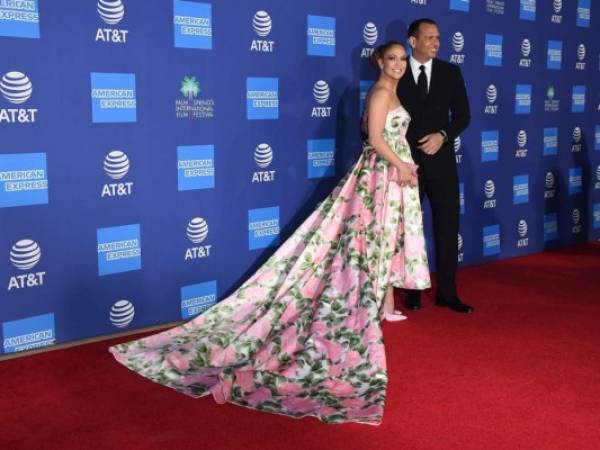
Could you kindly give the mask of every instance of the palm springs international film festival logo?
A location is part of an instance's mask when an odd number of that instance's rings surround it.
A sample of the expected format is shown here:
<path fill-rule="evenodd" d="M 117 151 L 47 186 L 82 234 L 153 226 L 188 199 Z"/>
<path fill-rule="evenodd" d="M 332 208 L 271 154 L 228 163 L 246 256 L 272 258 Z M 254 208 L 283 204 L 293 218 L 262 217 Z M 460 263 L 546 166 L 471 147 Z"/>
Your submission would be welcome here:
<path fill-rule="evenodd" d="M 484 187 L 484 194 L 486 199 L 484 202 L 484 209 L 490 209 L 496 207 L 496 199 L 494 198 L 495 192 L 495 185 L 494 181 L 490 179 L 485 182 Z"/>
<path fill-rule="evenodd" d="M 571 152 L 578 153 L 576 152 L 581 152 L 582 148 L 582 131 L 581 127 L 577 126 L 575 126 L 572 133 L 572 141 Z"/>
<path fill-rule="evenodd" d="M 596 169 L 595 173 L 596 177 L 596 181 L 594 185 L 594 189 L 599 190 L 600 188 L 600 164 L 599 164 Z"/>
<path fill-rule="evenodd" d="M 505 0 L 486 0 L 486 12 L 492 14 L 499 15 L 503 15 L 505 12 Z"/>
<path fill-rule="evenodd" d="M 41 261 L 42 254 L 40 246 L 34 241 L 30 239 L 21 239 L 12 246 L 9 257 L 11 263 L 15 268 L 28 273 L 10 276 L 8 284 L 8 291 L 15 289 L 29 288 L 43 285 L 46 271 L 39 271 L 31 272 L 30 269 L 32 269 Z"/>
<path fill-rule="evenodd" d="M 208 98 L 202 99 L 199 95 L 201 91 L 199 83 L 194 76 L 185 76 L 180 85 L 179 92 L 183 97 L 176 99 L 175 103 L 176 117 L 179 119 L 205 119 L 214 117 L 214 100 Z"/>
<path fill-rule="evenodd" d="M 544 198 L 548 199 L 550 198 L 554 198 L 555 196 L 555 177 L 553 172 L 551 171 L 550 171 L 546 173 L 545 178 L 545 187 Z"/>
<path fill-rule="evenodd" d="M 133 304 L 127 300 L 123 299 L 117 301 L 111 306 L 109 314 L 109 319 L 112 324 L 113 325 L 118 328 L 124 328 L 128 326 L 133 320 L 135 315 L 135 309 Z"/>
<path fill-rule="evenodd" d="M 518 131 L 517 138 L 517 147 L 518 147 L 515 154 L 515 158 L 524 158 L 528 155 L 527 154 L 528 151 L 526 147 L 527 145 L 527 138 L 528 140 L 527 134 L 525 130 L 522 129 Z"/>
<path fill-rule="evenodd" d="M 270 53 L 274 50 L 275 41 L 266 39 L 270 35 L 272 28 L 272 20 L 267 11 L 259 10 L 254 15 L 252 21 L 252 27 L 255 33 L 260 39 L 252 39 L 250 46 L 250 51 Z"/>
<path fill-rule="evenodd" d="M 528 226 L 527 222 L 523 219 L 520 219 L 517 226 L 517 235 L 518 233 L 517 247 L 520 248 L 527 247 L 528 245 L 528 239 L 527 235 L 528 231 Z"/>
<path fill-rule="evenodd" d="M 135 73 L 99 73 L 91 72 L 91 79 L 92 121 L 96 123 L 137 122 L 137 112 Z"/>
<path fill-rule="evenodd" d="M 376 26 L 373 22 L 367 22 L 363 28 L 362 36 L 364 43 L 369 47 L 363 47 L 361 51 L 361 58 L 370 58 L 374 50 L 374 47 L 377 41 L 378 37 L 378 30 Z"/>
<path fill-rule="evenodd" d="M 465 44 L 465 39 L 463 34 L 459 30 L 453 34 L 452 39 L 452 48 L 454 52 L 450 57 L 450 62 L 457 64 L 463 64 L 465 59 L 465 55 L 463 52 Z"/>
<path fill-rule="evenodd" d="M 586 64 L 585 60 L 586 56 L 586 46 L 582 43 L 578 45 L 577 50 L 577 60 L 575 65 L 575 69 L 578 70 L 585 70 L 586 68 Z"/>
<path fill-rule="evenodd" d="M 485 105 L 484 114 L 497 114 L 498 110 L 498 106 L 499 105 L 495 104 L 498 96 L 498 92 L 496 87 L 494 84 L 490 84 L 486 89 L 486 96 L 487 104 Z"/>
<path fill-rule="evenodd" d="M 22 0 L 18 1 L 12 0 L 4 0 L 0 2 L 0 36 L 22 38 L 34 38 L 36 39 L 40 37 L 39 26 L 39 11 L 38 0 Z"/>
<path fill-rule="evenodd" d="M 130 161 L 127 155 L 123 152 L 119 150 L 113 150 L 106 155 L 103 161 L 103 169 L 106 175 L 116 182 L 104 184 L 101 193 L 101 197 L 129 196 L 132 192 L 133 182 L 129 181 L 125 182 L 121 180 L 128 174 L 130 167 Z"/>
<path fill-rule="evenodd" d="M 561 13 L 562 11 L 563 5 L 563 1 L 561 0 L 553 0 L 553 13 L 551 17 L 551 22 L 554 23 L 558 24 L 562 23 L 562 19 L 563 17 Z"/>
<path fill-rule="evenodd" d="M 0 81 L 0 93 L 7 103 L 17 106 L 5 108 L 5 107 L 0 108 L 0 123 L 18 123 L 22 124 L 35 122 L 38 108 L 23 108 L 19 106 L 28 102 L 32 95 L 33 91 L 33 86 L 28 76 L 21 72 L 17 71 L 10 71 L 3 75 Z"/>
<path fill-rule="evenodd" d="M 97 11 L 101 20 L 106 24 L 110 26 L 110 28 L 105 28 L 99 27 L 96 32 L 95 41 L 123 44 L 127 42 L 127 36 L 130 31 L 123 29 L 119 29 L 113 28 L 123 20 L 125 13 L 125 8 L 123 0 L 97 0 Z"/>
<path fill-rule="evenodd" d="M 207 238 L 209 231 L 208 223 L 203 217 L 194 217 L 187 223 L 186 233 L 187 239 L 194 245 L 186 249 L 184 260 L 193 260 L 205 258 L 210 256 L 212 245 L 208 244 L 201 245 Z"/>
<path fill-rule="evenodd" d="M 521 43 L 521 47 L 520 48 L 522 56 L 519 61 L 519 67 L 527 68 L 531 68 L 532 61 L 530 57 L 532 49 L 532 45 L 530 40 L 528 38 L 524 38 Z"/>
<path fill-rule="evenodd" d="M 263 170 L 254 171 L 252 177 L 252 183 L 272 182 L 275 180 L 276 170 L 267 170 L 273 161 L 274 155 L 273 150 L 269 144 L 265 143 L 260 143 L 255 148 L 253 154 L 253 158 L 256 165 Z"/>
<path fill-rule="evenodd" d="M 48 203 L 48 179 L 46 157 L 46 153 L 23 153 L 21 154 L 0 154 L 0 208 L 7 207 L 46 204 Z"/>
<path fill-rule="evenodd" d="M 327 82 L 323 80 L 319 80 L 314 83 L 312 91 L 313 97 L 318 106 L 313 107 L 311 113 L 311 118 L 316 118 L 331 117 L 331 106 L 326 105 L 329 100 L 330 96 L 330 88 Z"/>
<path fill-rule="evenodd" d="M 559 111 L 560 107 L 560 100 L 556 96 L 556 89 L 554 85 L 549 85 L 546 91 L 546 98 L 544 102 L 544 110 L 547 112 L 555 112 Z"/>

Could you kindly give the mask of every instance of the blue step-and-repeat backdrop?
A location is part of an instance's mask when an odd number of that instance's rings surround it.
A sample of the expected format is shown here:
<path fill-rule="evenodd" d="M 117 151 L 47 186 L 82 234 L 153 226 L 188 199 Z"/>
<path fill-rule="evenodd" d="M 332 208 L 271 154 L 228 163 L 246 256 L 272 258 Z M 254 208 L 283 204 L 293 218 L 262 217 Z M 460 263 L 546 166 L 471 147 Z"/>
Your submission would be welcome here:
<path fill-rule="evenodd" d="M 375 46 L 391 39 L 405 41 L 407 23 L 425 15 L 438 20 L 442 34 L 441 58 L 462 66 L 474 118 L 468 130 L 453 144 L 461 177 L 461 231 L 457 241 L 462 266 L 600 238 L 600 64 L 596 17 L 591 0 L 355 0 L 258 1 L 252 0 L 0 0 L 0 315 L 3 354 L 180 320 L 197 315 L 241 284 L 302 221 L 351 165 L 360 151 L 359 119 L 366 93 L 378 74 L 367 61 Z M 429 237 L 429 213 L 424 205 Z"/>

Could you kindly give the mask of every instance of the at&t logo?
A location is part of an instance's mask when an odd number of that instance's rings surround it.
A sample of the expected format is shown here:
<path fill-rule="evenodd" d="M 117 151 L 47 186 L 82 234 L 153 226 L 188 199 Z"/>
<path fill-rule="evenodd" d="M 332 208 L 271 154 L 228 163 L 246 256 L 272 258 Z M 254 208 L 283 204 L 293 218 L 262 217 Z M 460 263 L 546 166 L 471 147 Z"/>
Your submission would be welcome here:
<path fill-rule="evenodd" d="M 113 180 L 121 180 L 128 174 L 130 167 L 130 162 L 128 156 L 123 152 L 119 150 L 113 150 L 105 156 L 103 163 L 103 168 L 106 175 Z M 120 182 L 108 183 L 102 187 L 101 197 L 130 196 L 132 192 L 133 182 Z"/>
<path fill-rule="evenodd" d="M 549 171 L 546 175 L 545 178 L 545 187 L 546 189 L 544 193 L 544 198 L 548 199 L 549 198 L 554 198 L 555 196 L 555 178 L 553 172 Z"/>
<path fill-rule="evenodd" d="M 10 261 L 14 267 L 22 271 L 28 271 L 36 266 L 40 260 L 42 254 L 39 245 L 34 241 L 30 239 L 22 239 L 15 243 L 10 250 Z M 24 274 L 11 276 L 8 284 L 8 290 L 34 287 L 43 285 L 46 272 L 41 270 L 40 272 L 29 272 Z"/>
<path fill-rule="evenodd" d="M 128 326 L 133 320 L 135 315 L 135 310 L 134 306 L 130 301 L 126 300 L 119 300 L 111 306 L 109 315 L 109 319 L 112 324 L 113 325 L 118 328 L 124 328 Z"/>
<path fill-rule="evenodd" d="M 464 64 L 465 56 L 463 52 L 465 41 L 463 34 L 459 31 L 456 31 L 452 37 L 452 46 L 454 53 L 450 57 L 450 62 L 457 64 Z"/>
<path fill-rule="evenodd" d="M 187 226 L 186 233 L 187 237 L 195 246 L 187 248 L 184 260 L 190 260 L 201 259 L 210 256 L 212 245 L 197 245 L 204 242 L 207 238 L 209 229 L 206 220 L 200 217 L 194 217 L 189 222 Z"/>
<path fill-rule="evenodd" d="M 330 89 L 328 83 L 322 80 L 318 80 L 313 86 L 313 95 L 314 99 L 318 105 L 324 105 L 322 106 L 317 106 L 312 108 L 311 117 L 331 117 L 331 106 L 323 106 L 329 101 L 330 95 Z"/>
<path fill-rule="evenodd" d="M 582 148 L 582 132 L 581 127 L 577 126 L 573 128 L 572 139 L 572 146 L 571 151 L 574 152 L 581 152 Z"/>
<path fill-rule="evenodd" d="M 460 136 L 457 136 L 454 141 L 454 145 L 453 145 L 455 153 L 456 163 L 460 164 L 462 160 L 462 154 L 459 153 L 462 143 Z"/>
<path fill-rule="evenodd" d="M 586 59 L 586 49 L 585 45 L 582 43 L 578 45 L 577 52 L 577 61 L 575 67 L 576 70 L 585 70 L 586 66 L 585 57 Z"/>
<path fill-rule="evenodd" d="M 562 23 L 562 13 L 561 15 L 563 5 L 561 0 L 553 0 L 553 10 L 554 14 L 551 17 L 551 22 L 559 24 Z"/>
<path fill-rule="evenodd" d="M 578 234 L 582 231 L 582 226 L 580 222 L 581 220 L 581 214 L 579 209 L 575 208 L 573 208 L 571 216 L 573 225 L 571 230 L 573 235 L 574 234 Z"/>
<path fill-rule="evenodd" d="M 23 73 L 16 71 L 12 71 L 5 74 L 0 80 L 0 93 L 5 100 L 14 105 L 20 105 L 27 102 L 31 97 L 33 90 L 32 84 L 29 78 Z M 0 108 L 0 123 L 34 123 L 38 110 L 37 108 Z"/>
<path fill-rule="evenodd" d="M 519 61 L 519 67 L 530 68 L 532 63 L 532 61 L 530 58 L 532 47 L 530 40 L 526 38 L 521 41 L 521 52 L 522 56 Z"/>
<path fill-rule="evenodd" d="M 600 165 L 598 165 L 596 169 L 596 179 L 595 186 L 594 184 L 595 189 L 600 189 Z"/>
<path fill-rule="evenodd" d="M 527 222 L 523 219 L 521 219 L 518 223 L 517 230 L 519 238 L 517 241 L 517 247 L 520 248 L 527 247 L 528 245 L 528 239 L 527 235 L 528 231 L 528 226 Z"/>
<path fill-rule="evenodd" d="M 371 22 L 367 22 L 363 29 L 363 39 L 365 43 L 368 47 L 363 47 L 361 53 L 361 58 L 369 58 L 372 54 L 374 50 L 373 46 L 376 44 L 378 37 L 378 32 L 377 28 L 375 24 Z"/>
<path fill-rule="evenodd" d="M 494 84 L 490 84 L 486 90 L 486 98 L 488 103 L 485 107 L 484 112 L 486 114 L 497 114 L 498 110 L 498 105 L 495 104 L 498 94 L 496 86 Z"/>
<path fill-rule="evenodd" d="M 459 263 L 464 261 L 464 252 L 462 251 L 463 247 L 463 238 L 461 234 L 459 233 L 457 236 L 458 254 L 458 258 L 457 260 Z"/>
<path fill-rule="evenodd" d="M 97 5 L 97 10 L 100 18 L 109 26 L 113 27 L 121 22 L 125 14 L 125 8 L 122 0 L 98 0 Z M 127 42 L 128 30 L 111 28 L 98 28 L 96 33 L 95 40 L 97 42 L 105 42 L 122 44 Z"/>
<path fill-rule="evenodd" d="M 273 149 L 266 143 L 259 143 L 254 150 L 254 160 L 257 166 L 261 169 L 267 169 L 271 164 L 273 160 Z M 252 176 L 252 183 L 271 182 L 275 180 L 276 170 L 260 170 L 254 172 Z"/>
<path fill-rule="evenodd" d="M 253 39 L 250 46 L 250 51 L 257 52 L 263 52 L 268 53 L 273 52 L 275 41 L 266 39 L 272 31 L 272 20 L 268 13 L 263 10 L 259 10 L 254 15 L 252 21 L 252 27 L 255 33 L 261 39 Z"/>
<path fill-rule="evenodd" d="M 484 192 L 486 199 L 484 202 L 484 209 L 491 209 L 496 207 L 496 199 L 494 198 L 495 192 L 495 185 L 494 181 L 490 179 L 485 182 L 484 187 Z"/>
<path fill-rule="evenodd" d="M 516 151 L 515 156 L 517 158 L 524 158 L 528 155 L 527 154 L 528 151 L 526 147 L 527 145 L 527 134 L 525 130 L 520 130 L 517 135 L 517 143 L 518 147 Z"/>

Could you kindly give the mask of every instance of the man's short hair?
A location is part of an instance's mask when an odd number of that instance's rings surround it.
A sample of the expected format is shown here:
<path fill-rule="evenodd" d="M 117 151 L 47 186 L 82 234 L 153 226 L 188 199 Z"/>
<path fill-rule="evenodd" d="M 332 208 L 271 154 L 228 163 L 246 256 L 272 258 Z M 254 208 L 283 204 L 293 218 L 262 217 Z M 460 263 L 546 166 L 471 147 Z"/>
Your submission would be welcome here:
<path fill-rule="evenodd" d="M 423 23 L 437 26 L 437 24 L 433 19 L 427 18 L 422 18 L 414 21 L 409 25 L 408 30 L 408 37 L 418 37 L 419 31 L 420 31 L 420 27 Z"/>

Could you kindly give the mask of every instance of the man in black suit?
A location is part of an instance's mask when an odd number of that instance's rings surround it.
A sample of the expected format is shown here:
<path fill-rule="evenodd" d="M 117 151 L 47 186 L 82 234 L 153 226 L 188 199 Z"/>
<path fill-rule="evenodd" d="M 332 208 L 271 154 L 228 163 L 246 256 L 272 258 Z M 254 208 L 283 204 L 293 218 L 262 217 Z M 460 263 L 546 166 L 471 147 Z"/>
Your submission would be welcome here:
<path fill-rule="evenodd" d="M 435 241 L 437 275 L 438 283 L 435 304 L 462 313 L 472 313 L 474 308 L 463 303 L 457 295 L 456 284 L 457 256 L 457 237 L 459 229 L 459 201 L 458 176 L 453 145 L 454 140 L 470 123 L 470 110 L 464 81 L 459 67 L 440 60 L 436 58 L 440 45 L 440 37 L 437 25 L 432 19 L 420 19 L 409 25 L 408 38 L 412 51 L 405 75 L 399 82 L 397 91 L 399 99 L 412 117 L 407 135 L 414 161 L 418 165 L 421 200 L 427 195 L 431 206 Z M 421 308 L 420 291 L 407 291 L 405 305 L 408 309 L 417 310 Z"/>

